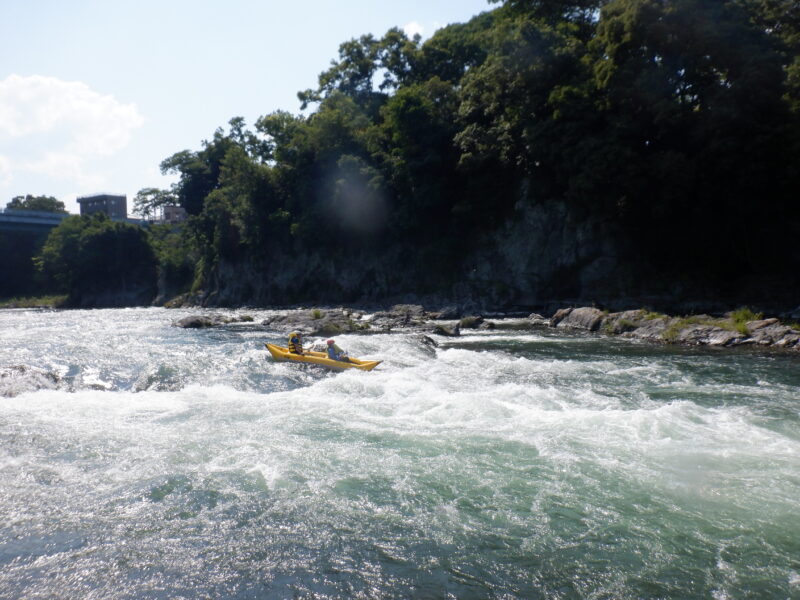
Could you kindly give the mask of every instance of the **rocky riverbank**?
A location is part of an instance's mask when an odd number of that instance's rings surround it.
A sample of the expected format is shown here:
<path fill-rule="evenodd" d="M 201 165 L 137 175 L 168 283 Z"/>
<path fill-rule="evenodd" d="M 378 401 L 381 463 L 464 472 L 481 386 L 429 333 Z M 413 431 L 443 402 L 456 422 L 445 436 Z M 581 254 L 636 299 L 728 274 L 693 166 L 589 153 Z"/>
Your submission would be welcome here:
<path fill-rule="evenodd" d="M 775 318 L 764 318 L 744 310 L 734 311 L 722 317 L 707 315 L 696 315 L 680 317 L 670 316 L 641 309 L 612 313 L 607 313 L 590 307 L 560 309 L 549 319 L 549 326 L 577 329 L 662 343 L 701 346 L 730 347 L 743 346 L 773 347 L 800 350 L 800 326 L 786 324 Z"/>
<path fill-rule="evenodd" d="M 431 312 L 419 305 L 396 305 L 388 309 L 372 311 L 347 308 L 325 308 L 295 309 L 279 312 L 254 325 L 265 330 L 286 332 L 298 330 L 308 337 L 331 336 L 347 333 L 362 333 L 415 332 L 455 337 L 467 329 L 532 330 L 539 328 L 565 328 L 612 336 L 618 336 L 657 343 L 717 347 L 734 347 L 747 346 L 782 349 L 800 352 L 800 325 L 762 316 L 743 309 L 718 317 L 709 315 L 671 316 L 642 309 L 610 313 L 591 307 L 570 307 L 557 310 L 549 318 L 536 313 L 523 315 L 503 313 L 476 315 L 463 315 L 454 307 Z M 212 313 L 187 317 L 173 323 L 179 327 L 212 327 L 254 321 L 249 315 L 227 316 Z"/>

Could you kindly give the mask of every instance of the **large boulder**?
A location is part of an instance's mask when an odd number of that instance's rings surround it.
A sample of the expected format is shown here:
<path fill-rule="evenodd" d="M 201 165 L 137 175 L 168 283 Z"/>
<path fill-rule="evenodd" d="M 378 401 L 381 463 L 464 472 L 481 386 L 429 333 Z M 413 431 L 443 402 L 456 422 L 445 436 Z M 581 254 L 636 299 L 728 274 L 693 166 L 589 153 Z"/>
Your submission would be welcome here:
<path fill-rule="evenodd" d="M 604 332 L 612 334 L 622 334 L 631 332 L 646 324 L 647 318 L 647 312 L 641 309 L 612 313 L 603 317 L 602 328 Z"/>
<path fill-rule="evenodd" d="M 550 327 L 555 327 L 575 309 L 569 307 L 567 308 L 558 309 L 551 317 L 549 323 Z"/>
<path fill-rule="evenodd" d="M 788 326 L 780 324 L 776 319 L 770 319 L 771 323 L 751 330 L 751 336 L 755 344 L 763 346 L 770 346 L 775 345 L 781 347 L 794 347 L 800 337 L 800 332 Z M 748 322 L 748 330 L 750 324 Z"/>
<path fill-rule="evenodd" d="M 415 334 L 412 339 L 414 340 L 425 353 L 432 357 L 436 355 L 436 349 L 439 345 L 434 339 L 427 335 L 423 334 Z"/>
<path fill-rule="evenodd" d="M 344 333 L 367 330 L 371 328 L 371 322 L 362 319 L 363 314 L 354 312 L 339 308 L 335 309 L 315 309 L 309 310 L 305 309 L 288 311 L 284 313 L 271 316 L 262 321 L 262 325 L 268 328 L 282 331 L 287 333 L 295 329 L 308 336 L 332 336 Z"/>
<path fill-rule="evenodd" d="M 380 311 L 375 313 L 369 317 L 369 323 L 373 328 L 384 331 L 399 330 L 421 328 L 425 326 L 429 319 L 433 318 L 434 315 L 426 313 L 421 305 L 402 304 L 391 307 L 388 311 Z"/>
<path fill-rule="evenodd" d="M 451 326 L 443 324 L 437 324 L 432 327 L 431 333 L 444 336 L 451 337 L 455 337 L 460 336 L 460 327 L 458 323 L 454 324 L 456 325 Z"/>
<path fill-rule="evenodd" d="M 602 323 L 604 313 L 598 309 L 590 307 L 581 307 L 572 310 L 557 322 L 557 326 L 592 331 L 597 331 Z"/>
<path fill-rule="evenodd" d="M 663 316 L 647 319 L 638 327 L 631 331 L 622 334 L 623 336 L 638 339 L 663 342 L 665 334 L 672 325 L 678 321 L 678 319 Z"/>
<path fill-rule="evenodd" d="M 737 345 L 746 339 L 746 336 L 737 332 L 706 324 L 692 324 L 678 331 L 674 340 L 675 342 L 690 345 L 701 345 L 720 346 Z"/>
<path fill-rule="evenodd" d="M 545 317 L 538 313 L 531 313 L 527 318 L 532 325 L 548 325 L 550 320 Z"/>
<path fill-rule="evenodd" d="M 480 327 L 484 322 L 484 318 L 481 316 L 468 316 L 463 318 L 459 321 L 459 325 L 461 329 L 476 329 Z"/>
<path fill-rule="evenodd" d="M 766 319 L 762 319 L 750 321 L 749 320 L 746 324 L 747 331 L 752 334 L 754 331 L 779 323 L 779 320 L 776 318 L 768 318 Z"/>
<path fill-rule="evenodd" d="M 178 320 L 173 323 L 173 326 L 183 328 L 205 328 L 214 327 L 223 323 L 222 319 L 214 315 L 192 315 Z"/>
<path fill-rule="evenodd" d="M 184 328 L 206 328 L 215 327 L 232 323 L 253 322 L 253 317 L 248 315 L 234 316 L 229 316 L 218 314 L 209 314 L 207 315 L 193 315 L 174 321 L 172 326 Z"/>

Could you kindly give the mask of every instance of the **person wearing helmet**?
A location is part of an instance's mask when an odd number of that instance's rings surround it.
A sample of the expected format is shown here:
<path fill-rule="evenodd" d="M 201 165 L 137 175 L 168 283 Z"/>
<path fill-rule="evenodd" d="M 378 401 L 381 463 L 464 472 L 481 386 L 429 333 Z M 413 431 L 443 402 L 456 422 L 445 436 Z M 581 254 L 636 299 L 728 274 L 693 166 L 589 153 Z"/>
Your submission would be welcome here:
<path fill-rule="evenodd" d="M 304 354 L 302 344 L 302 333 L 294 331 L 289 334 L 288 341 L 288 352 L 302 355 Z"/>
<path fill-rule="evenodd" d="M 350 362 L 345 351 L 344 351 L 337 345 L 333 339 L 329 339 L 327 342 L 327 350 L 328 358 L 338 361 L 345 362 Z"/>

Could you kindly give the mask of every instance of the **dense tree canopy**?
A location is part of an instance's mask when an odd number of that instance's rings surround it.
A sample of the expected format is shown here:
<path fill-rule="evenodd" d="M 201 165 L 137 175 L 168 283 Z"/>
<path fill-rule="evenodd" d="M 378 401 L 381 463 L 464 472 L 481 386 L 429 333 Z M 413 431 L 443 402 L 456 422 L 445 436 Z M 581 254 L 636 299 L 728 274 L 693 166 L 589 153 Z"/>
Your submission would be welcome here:
<path fill-rule="evenodd" d="M 53 283 L 57 291 L 68 293 L 73 302 L 85 295 L 127 291 L 143 287 L 152 289 L 155 296 L 157 261 L 146 231 L 137 226 L 126 223 L 112 221 L 102 214 L 98 213 L 92 216 L 70 216 L 51 231 L 36 261 L 43 276 Z"/>
<path fill-rule="evenodd" d="M 267 263 L 276 252 L 311 248 L 335 260 L 412 245 L 431 281 L 455 267 L 466 249 L 510 219 L 519 203 L 565 202 L 575 213 L 617 221 L 640 258 L 657 266 L 718 278 L 765 267 L 784 270 L 794 255 L 790 242 L 798 232 L 800 121 L 800 16 L 795 2 L 783 0 L 508 0 L 467 22 L 442 28 L 425 42 L 392 28 L 381 39 L 368 35 L 342 43 L 337 60 L 319 76 L 318 86 L 298 94 L 304 107 L 314 107 L 307 116 L 278 111 L 259 118 L 251 131 L 238 116 L 195 151 L 183 150 L 161 162 L 162 170 L 180 176 L 172 190 L 143 190 L 140 195 L 142 210 L 176 199 L 192 216 L 187 231 L 201 257 L 198 284 L 210 284 L 221 261 Z"/>
<path fill-rule="evenodd" d="M 28 194 L 24 196 L 16 196 L 7 204 L 6 208 L 13 210 L 25 210 L 63 213 L 67 212 L 64 203 L 51 196 L 36 196 Z"/>

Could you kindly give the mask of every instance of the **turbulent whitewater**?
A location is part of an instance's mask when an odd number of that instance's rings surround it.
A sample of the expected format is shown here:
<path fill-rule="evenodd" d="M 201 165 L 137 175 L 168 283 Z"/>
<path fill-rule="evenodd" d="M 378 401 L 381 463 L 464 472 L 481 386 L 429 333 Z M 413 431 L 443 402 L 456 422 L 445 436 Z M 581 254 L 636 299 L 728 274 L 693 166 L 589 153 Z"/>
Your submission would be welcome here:
<path fill-rule="evenodd" d="M 79 311 L 0 310 L 0 493 L 0 598 L 653 598 L 800 598 L 800 362 L 796 356 L 672 348 L 554 330 L 480 332 L 456 338 L 440 338 L 434 350 L 413 334 L 346 335 L 336 341 L 356 357 L 385 360 L 375 371 L 337 373 L 269 360 L 263 342 L 284 343 L 283 332 L 265 331 L 258 324 L 269 312 L 252 312 L 256 321 L 203 331 L 170 327 L 187 312 L 157 309 Z"/>

